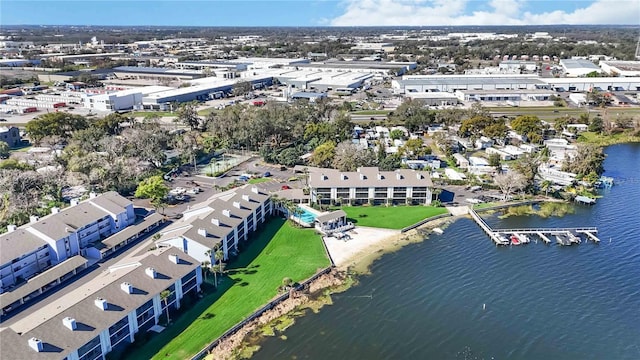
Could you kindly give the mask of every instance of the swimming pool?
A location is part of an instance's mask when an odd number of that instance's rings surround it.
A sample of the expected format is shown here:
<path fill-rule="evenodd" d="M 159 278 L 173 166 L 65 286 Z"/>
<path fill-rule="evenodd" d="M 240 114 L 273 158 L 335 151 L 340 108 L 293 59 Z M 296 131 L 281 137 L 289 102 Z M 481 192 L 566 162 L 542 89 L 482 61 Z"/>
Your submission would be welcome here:
<path fill-rule="evenodd" d="M 299 207 L 297 208 L 301 211 L 299 214 L 299 218 L 300 220 L 309 224 L 313 224 L 317 216 L 306 209 Z"/>

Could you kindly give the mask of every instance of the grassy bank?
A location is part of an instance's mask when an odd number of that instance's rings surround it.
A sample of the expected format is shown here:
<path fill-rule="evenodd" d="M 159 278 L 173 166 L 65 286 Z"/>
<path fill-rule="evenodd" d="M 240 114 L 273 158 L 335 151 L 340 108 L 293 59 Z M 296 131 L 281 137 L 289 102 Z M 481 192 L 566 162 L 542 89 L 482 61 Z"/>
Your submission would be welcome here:
<path fill-rule="evenodd" d="M 195 354 L 216 338 L 276 296 L 278 287 L 282 284 L 283 278 L 288 277 L 295 281 L 301 281 L 311 276 L 319 269 L 329 265 L 320 237 L 311 230 L 295 228 L 281 219 L 277 218 L 268 222 L 251 243 L 236 259 L 227 266 L 227 274 L 220 289 L 213 293 L 207 295 L 164 331 L 154 337 L 148 342 L 127 354 L 127 359 L 185 359 Z"/>
<path fill-rule="evenodd" d="M 446 213 L 446 209 L 441 207 L 425 206 L 352 206 L 347 206 L 340 208 L 345 211 L 349 220 L 358 226 L 362 226 L 392 229 L 401 229 L 414 224 L 424 219 Z"/>
<path fill-rule="evenodd" d="M 509 207 L 502 210 L 503 214 L 498 217 L 502 219 L 512 216 L 535 215 L 545 218 L 556 216 L 560 217 L 574 212 L 574 208 L 571 203 L 559 202 L 543 202 L 538 207 L 531 205 L 526 205 Z"/>
<path fill-rule="evenodd" d="M 592 132 L 584 132 L 580 134 L 577 140 L 579 142 L 592 144 L 600 146 L 606 146 L 623 143 L 640 142 L 640 136 L 634 136 L 628 132 L 617 134 L 605 135 Z"/>

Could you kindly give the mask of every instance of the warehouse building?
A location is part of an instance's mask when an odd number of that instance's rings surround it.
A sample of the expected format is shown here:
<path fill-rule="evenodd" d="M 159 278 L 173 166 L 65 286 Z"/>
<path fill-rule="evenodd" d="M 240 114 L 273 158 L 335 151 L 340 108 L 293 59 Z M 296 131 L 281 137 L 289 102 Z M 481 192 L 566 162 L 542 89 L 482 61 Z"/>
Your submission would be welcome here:
<path fill-rule="evenodd" d="M 603 69 L 601 70 L 611 75 L 615 75 L 625 77 L 640 77 L 640 61 L 600 61 L 599 65 Z"/>
<path fill-rule="evenodd" d="M 328 60 L 323 62 L 317 62 L 306 64 L 296 65 L 296 68 L 316 71 L 347 72 L 359 72 L 372 73 L 384 76 L 391 75 L 401 75 L 406 72 L 417 68 L 417 62 L 393 62 L 371 61 L 348 61 Z"/>
<path fill-rule="evenodd" d="M 434 106 L 444 106 L 457 105 L 459 101 L 458 97 L 456 95 L 446 92 L 410 92 L 405 94 L 405 97 L 419 100 L 424 101 L 425 105 Z"/>
<path fill-rule="evenodd" d="M 548 84 L 550 88 L 559 91 L 586 92 L 594 89 L 600 91 L 640 91 L 640 77 L 598 77 L 596 78 L 548 78 L 542 79 Z"/>
<path fill-rule="evenodd" d="M 170 87 L 160 86 L 144 86 L 146 87 L 135 88 L 104 94 L 95 95 L 84 98 L 84 107 L 101 111 L 116 111 L 142 108 L 143 98 L 152 94 L 166 91 L 174 89 Z"/>
<path fill-rule="evenodd" d="M 571 77 L 577 77 L 584 76 L 588 74 L 594 72 L 599 73 L 603 70 L 592 62 L 588 60 L 584 59 L 561 59 L 560 62 L 560 66 L 562 66 L 566 76 Z"/>
<path fill-rule="evenodd" d="M 204 77 L 203 71 L 197 70 L 175 69 L 167 68 L 141 67 L 125 66 L 122 66 L 113 68 L 113 73 L 118 79 L 149 80 L 156 81 L 167 80 L 171 81 L 190 80 Z"/>
<path fill-rule="evenodd" d="M 519 90 L 516 89 L 512 90 L 459 90 L 454 93 L 459 100 L 467 102 L 470 101 L 497 102 L 513 102 L 517 103 L 521 101 L 548 101 L 551 96 L 554 95 L 554 91 L 539 89 L 525 89 Z"/>
<path fill-rule="evenodd" d="M 463 75 L 415 75 L 405 76 L 400 80 L 392 80 L 392 87 L 396 93 L 403 93 L 444 92 L 454 92 L 458 90 L 499 90 L 522 89 L 534 89 L 547 87 L 547 84 L 537 76 L 516 74 L 512 75 L 475 75 L 471 76 Z"/>

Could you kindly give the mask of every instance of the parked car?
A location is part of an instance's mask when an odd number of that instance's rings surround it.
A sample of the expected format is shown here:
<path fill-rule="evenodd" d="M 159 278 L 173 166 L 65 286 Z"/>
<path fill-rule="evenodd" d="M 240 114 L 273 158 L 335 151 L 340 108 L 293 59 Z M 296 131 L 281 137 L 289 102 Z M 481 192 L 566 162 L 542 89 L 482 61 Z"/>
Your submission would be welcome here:
<path fill-rule="evenodd" d="M 271 175 L 271 173 L 267 171 L 267 173 L 266 171 L 263 175 L 263 177 L 270 177 Z"/>
<path fill-rule="evenodd" d="M 248 181 L 249 179 L 249 178 L 245 176 L 241 176 L 237 179 L 240 181 Z"/>
<path fill-rule="evenodd" d="M 286 190 L 291 189 L 291 187 L 287 185 L 282 185 L 281 190 Z"/>

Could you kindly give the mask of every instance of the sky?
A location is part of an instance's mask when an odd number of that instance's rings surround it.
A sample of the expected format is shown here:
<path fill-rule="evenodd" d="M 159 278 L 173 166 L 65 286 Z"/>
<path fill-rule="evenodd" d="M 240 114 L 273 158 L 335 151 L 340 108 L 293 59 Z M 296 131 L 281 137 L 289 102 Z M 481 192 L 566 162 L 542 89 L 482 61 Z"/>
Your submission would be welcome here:
<path fill-rule="evenodd" d="M 47 0 L 0 0 L 0 25 L 137 25 L 200 26 L 429 26 L 452 25 L 544 25 L 567 24 L 599 24 L 640 25 L 640 0 L 422 0 L 283 0 L 279 1 L 219 0 L 180 1 L 172 0 L 81 0 L 69 1 Z"/>

